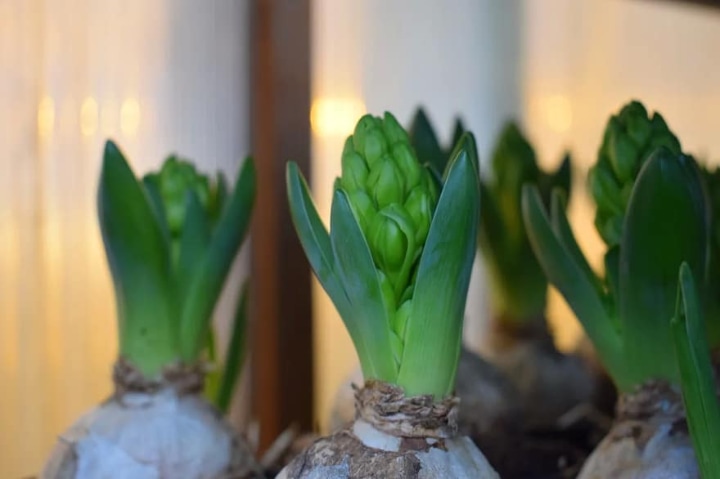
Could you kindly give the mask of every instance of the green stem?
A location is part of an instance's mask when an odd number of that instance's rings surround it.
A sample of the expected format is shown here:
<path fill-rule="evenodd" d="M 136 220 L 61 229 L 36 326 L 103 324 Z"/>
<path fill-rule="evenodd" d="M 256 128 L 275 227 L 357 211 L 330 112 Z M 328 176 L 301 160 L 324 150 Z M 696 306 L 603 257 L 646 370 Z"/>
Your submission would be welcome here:
<path fill-rule="evenodd" d="M 238 380 L 245 361 L 246 349 L 247 314 L 248 298 L 248 283 L 244 283 L 240 299 L 235 313 L 232 332 L 230 341 L 217 394 L 215 398 L 215 404 L 224 414 L 228 413 Z"/>

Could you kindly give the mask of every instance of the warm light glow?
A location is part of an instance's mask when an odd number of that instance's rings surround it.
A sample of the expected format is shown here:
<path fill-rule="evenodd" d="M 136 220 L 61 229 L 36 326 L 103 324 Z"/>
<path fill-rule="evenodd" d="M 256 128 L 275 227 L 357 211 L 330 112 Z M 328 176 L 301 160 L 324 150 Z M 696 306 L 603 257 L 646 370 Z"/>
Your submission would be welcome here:
<path fill-rule="evenodd" d="M 311 120 L 312 130 L 316 135 L 324 137 L 331 136 L 345 136 L 351 134 L 359 117 L 363 115 L 366 111 L 364 102 L 358 98 L 321 98 L 314 99 L 311 109 Z"/>
<path fill-rule="evenodd" d="M 541 110 L 543 119 L 549 128 L 558 133 L 565 133 L 572 127 L 572 104 L 567 96 L 558 94 L 549 96 L 542 99 L 541 104 Z"/>
<path fill-rule="evenodd" d="M 97 132 L 98 126 L 98 103 L 93 97 L 86 97 L 82 103 L 80 111 L 80 129 L 83 136 L 92 136 Z"/>
<path fill-rule="evenodd" d="M 117 122 L 119 117 L 118 106 L 116 102 L 112 100 L 109 100 L 103 103 L 100 114 L 100 124 L 103 135 L 113 135 L 116 133 L 118 124 Z"/>
<path fill-rule="evenodd" d="M 140 121 L 140 106 L 138 102 L 135 98 L 127 98 L 122 104 L 120 112 L 120 123 L 121 131 L 126 135 L 133 138 L 137 133 Z"/>
<path fill-rule="evenodd" d="M 54 127 L 55 117 L 55 108 L 53 99 L 49 97 L 45 97 L 39 102 L 37 119 L 38 127 L 38 134 L 41 139 L 46 139 L 51 135 Z"/>

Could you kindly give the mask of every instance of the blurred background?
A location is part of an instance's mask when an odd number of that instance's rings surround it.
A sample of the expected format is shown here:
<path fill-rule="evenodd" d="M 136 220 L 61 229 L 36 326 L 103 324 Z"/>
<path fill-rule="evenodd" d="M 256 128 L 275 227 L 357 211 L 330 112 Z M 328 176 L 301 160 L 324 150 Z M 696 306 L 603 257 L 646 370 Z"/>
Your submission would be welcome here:
<path fill-rule="evenodd" d="M 176 152 L 208 170 L 223 169 L 231 179 L 248 153 L 258 160 L 260 190 L 250 244 L 243 248 L 215 316 L 221 331 L 227 327 L 241 279 L 253 275 L 253 356 L 231 418 L 240 428 L 253 418 L 259 421 L 265 442 L 293 422 L 323 430 L 335 391 L 357 361 L 348 337 L 328 298 L 311 278 L 287 216 L 283 180 L 284 162 L 297 159 L 310 178 L 320 213 L 327 220 L 332 180 L 338 175 L 341 145 L 362 113 L 391 111 L 407 125 L 417 106 L 424 105 L 442 139 L 449 142 L 452 119 L 459 114 L 475 135 L 484 162 L 504 120 L 518 118 L 546 166 L 557 164 L 564 149 L 571 149 L 577 165 L 571 219 L 581 245 L 600 269 L 600 243 L 592 224 L 593 210 L 584 189 L 584 176 L 595 157 L 606 117 L 633 97 L 661 113 L 683 141 L 684 148 L 713 163 L 720 153 L 720 9 L 695 2 L 663 0 L 273 0 L 0 0 L 0 477 L 16 478 L 37 473 L 57 436 L 78 416 L 111 393 L 110 371 L 116 352 L 114 298 L 96 219 L 95 198 L 102 146 L 107 137 L 118 141 L 138 174 L 159 166 L 167 154 Z M 480 348 L 485 316 L 483 265 L 477 261 L 469 296 L 465 338 L 470 347 Z M 572 349 L 580 338 L 580 329 L 564 303 L 552 292 L 550 314 L 560 348 Z"/>

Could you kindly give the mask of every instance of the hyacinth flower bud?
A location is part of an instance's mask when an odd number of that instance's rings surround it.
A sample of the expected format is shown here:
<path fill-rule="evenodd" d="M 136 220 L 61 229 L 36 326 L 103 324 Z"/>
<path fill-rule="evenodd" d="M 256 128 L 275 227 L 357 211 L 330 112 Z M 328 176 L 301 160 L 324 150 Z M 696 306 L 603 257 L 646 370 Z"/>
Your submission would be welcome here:
<path fill-rule="evenodd" d="M 681 147 L 677 138 L 669 128 L 660 114 L 654 112 L 651 118 L 642 103 L 634 101 L 624 106 L 617 115 L 612 116 L 606 126 L 596 165 L 591 169 L 589 177 L 591 192 L 597 206 L 595 223 L 602 238 L 610 247 L 618 243 L 622 234 L 622 227 L 631 192 L 637 176 L 642 166 L 654 151 L 661 147 L 666 147 L 672 154 L 681 154 Z"/>
<path fill-rule="evenodd" d="M 371 227 L 371 236 L 370 245 L 373 258 L 379 267 L 390 279 L 394 288 L 397 284 L 397 277 L 405 262 L 406 258 L 410 253 L 408 250 L 410 239 L 396 219 L 387 214 L 389 210 L 385 209 L 379 212 L 376 216 Z"/>
<path fill-rule="evenodd" d="M 210 203 L 210 185 L 207 177 L 197 172 L 195 166 L 174 156 L 167 159 L 163 165 L 157 177 L 159 189 L 162 198 L 168 225 L 171 234 L 174 238 L 180 235 L 184 224 L 186 209 L 186 196 L 189 191 L 194 191 L 203 209 L 207 211 Z"/>
<path fill-rule="evenodd" d="M 423 244 L 429 231 L 433 213 L 433 198 L 431 193 L 422 184 L 411 191 L 404 205 L 406 210 L 412 219 L 415 229 L 415 241 L 419 244 Z"/>
<path fill-rule="evenodd" d="M 369 231 L 377 214 L 377 210 L 372 200 L 364 190 L 357 190 L 348 193 L 349 200 L 353 206 L 353 210 L 358 219 L 358 221 L 362 231 Z"/>
<path fill-rule="evenodd" d="M 342 156 L 342 170 L 341 183 L 344 189 L 349 193 L 364 189 L 364 186 L 368 178 L 369 170 L 366 162 L 359 154 L 352 149 L 346 148 Z"/>
<path fill-rule="evenodd" d="M 392 156 L 400 173 L 404 179 L 405 188 L 409 191 L 416 187 L 422 181 L 422 173 L 423 171 L 411 149 L 410 145 L 406 143 L 397 143 L 393 145 L 392 152 Z"/>
<path fill-rule="evenodd" d="M 342 175 L 336 182 L 336 188 L 341 188 L 346 193 L 349 205 L 364 236 L 380 279 L 384 306 L 391 323 L 391 343 L 396 362 L 400 361 L 403 349 L 403 327 L 395 328 L 396 319 L 404 317 L 406 322 L 409 314 L 414 280 L 420 255 L 428 234 L 435 207 L 438 201 L 438 188 L 430 172 L 420 164 L 406 132 L 391 114 L 387 113 L 381 118 L 367 115 L 359 121 L 352 135 L 346 141 L 342 156 Z M 399 304 L 405 304 L 404 310 L 397 315 L 397 309 Z"/>
<path fill-rule="evenodd" d="M 381 209 L 392 204 L 402 203 L 404 198 L 404 179 L 402 173 L 389 155 L 384 155 L 381 161 L 377 162 L 371 170 L 367 182 L 367 189 L 380 210 Z"/>

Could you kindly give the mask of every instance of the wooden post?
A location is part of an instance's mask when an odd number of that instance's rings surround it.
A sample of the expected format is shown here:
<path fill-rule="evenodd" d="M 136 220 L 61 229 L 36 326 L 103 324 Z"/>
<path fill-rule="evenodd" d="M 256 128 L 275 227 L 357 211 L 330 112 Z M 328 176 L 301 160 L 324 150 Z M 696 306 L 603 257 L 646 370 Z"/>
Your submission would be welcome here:
<path fill-rule="evenodd" d="M 251 124 L 253 152 L 258 169 L 258 193 L 252 228 L 253 339 L 252 375 L 253 416 L 259 423 L 261 431 L 260 446 L 263 450 L 289 425 L 296 424 L 306 431 L 313 428 L 313 374 L 311 291 L 311 273 L 290 218 L 285 185 L 286 161 L 296 161 L 306 176 L 310 174 L 310 0 L 252 0 L 251 25 L 251 98 Z"/>

